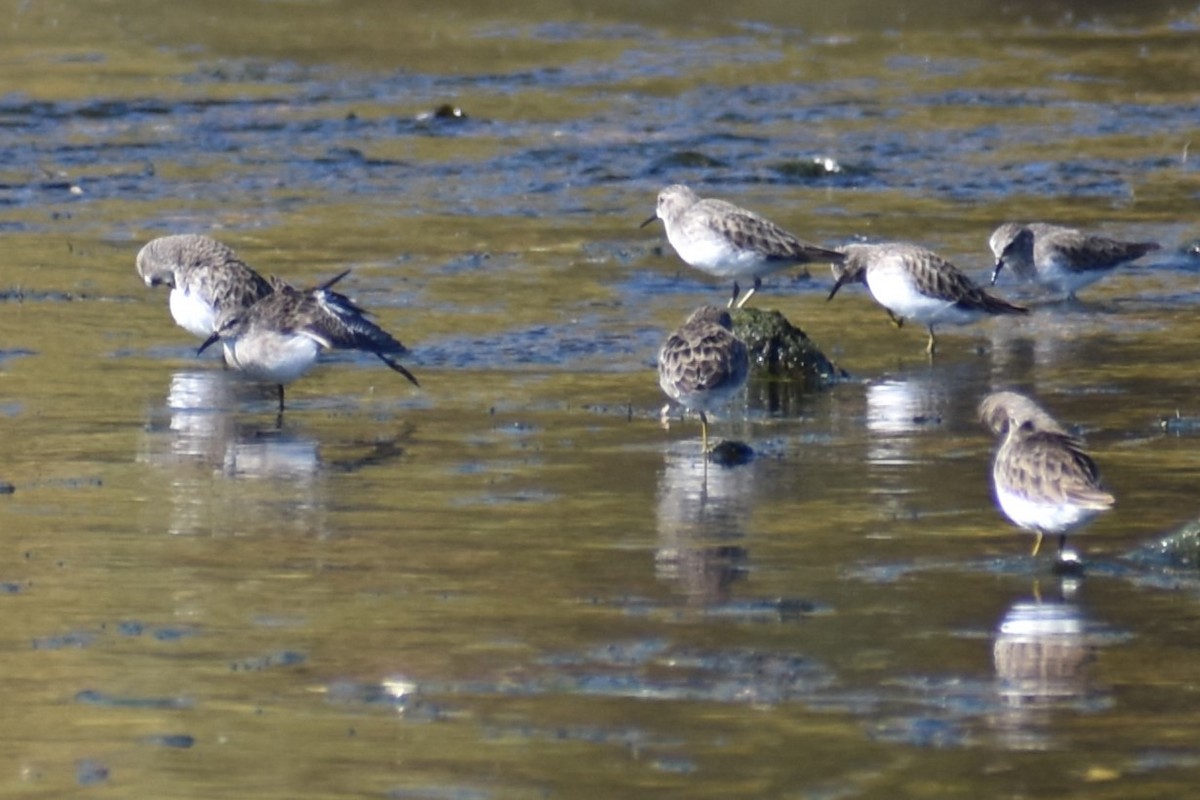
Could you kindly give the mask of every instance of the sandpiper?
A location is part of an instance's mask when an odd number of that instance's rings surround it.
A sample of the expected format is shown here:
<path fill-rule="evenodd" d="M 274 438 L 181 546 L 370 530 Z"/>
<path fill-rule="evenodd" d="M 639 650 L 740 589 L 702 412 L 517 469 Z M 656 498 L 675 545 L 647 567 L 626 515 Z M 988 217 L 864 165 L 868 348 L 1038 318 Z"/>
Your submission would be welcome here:
<path fill-rule="evenodd" d="M 275 290 L 248 308 L 227 309 L 198 352 L 219 341 L 228 349 L 230 365 L 253 379 L 278 384 L 279 413 L 284 409 L 284 386 L 305 374 L 315 365 L 321 352 L 327 349 L 353 349 L 372 353 L 392 369 L 419 387 L 417 379 L 393 358 L 408 352 L 402 343 L 365 317 L 367 313 L 345 296 L 330 288 L 348 274 L 348 270 L 312 289 L 300 290 L 280 281 L 275 282 Z"/>
<path fill-rule="evenodd" d="M 148 287 L 163 285 L 171 287 L 169 302 L 171 314 L 178 325 L 199 338 L 206 339 L 214 332 L 218 319 L 227 311 L 247 308 L 273 292 L 272 284 L 240 259 L 229 247 L 209 236 L 193 234 L 184 234 L 156 238 L 145 245 L 138 254 L 136 264 L 138 272 Z"/>
<path fill-rule="evenodd" d="M 660 218 L 664 223 L 668 240 L 684 262 L 713 276 L 734 279 L 733 292 L 727 307 L 741 307 L 761 287 L 762 277 L 794 265 L 816 262 L 840 263 L 843 258 L 841 253 L 804 242 L 772 222 L 750 211 L 719 199 L 702 199 L 689 187 L 677 184 L 665 188 L 658 194 L 656 214 L 642 223 L 642 228 Z M 739 280 L 753 278 L 752 288 L 740 297 Z"/>
<path fill-rule="evenodd" d="M 1008 222 L 999 226 L 990 236 L 989 245 L 996 259 L 991 281 L 993 286 L 1006 266 L 1023 280 L 1036 282 L 1064 294 L 1067 299 L 1073 299 L 1077 290 L 1094 282 L 1120 265 L 1131 262 L 1161 247 L 1155 242 L 1128 242 L 1085 233 L 1077 229 L 1044 223 L 1024 223 Z"/>
<path fill-rule="evenodd" d="M 687 409 L 699 412 L 702 429 L 702 452 L 708 453 L 706 412 L 724 405 L 745 385 L 749 371 L 748 351 L 744 343 L 733 334 L 731 317 L 727 310 L 711 306 L 703 306 L 692 313 L 685 323 L 668 337 L 658 353 L 659 386 L 671 398 Z"/>
<path fill-rule="evenodd" d="M 1044 534 L 1058 534 L 1059 554 L 1063 553 L 1067 534 L 1115 504 L 1113 495 L 1101 487 L 1097 468 L 1093 460 L 1082 448 L 1082 443 L 1033 400 L 1012 390 L 989 394 L 978 407 L 983 425 L 1002 439 L 993 461 L 993 482 L 996 499 L 1005 515 L 1018 526 L 1037 533 L 1032 555 L 1038 554 Z"/>
<path fill-rule="evenodd" d="M 1001 314 L 1025 314 L 1028 310 L 987 293 L 951 263 L 929 250 L 913 244 L 894 242 L 893 243 L 848 245 L 842 249 L 845 255 L 845 263 L 833 265 L 835 284 L 828 297 L 832 299 L 843 285 L 850 282 L 864 282 L 875 300 L 887 310 L 893 322 L 900 328 L 907 317 L 927 325 L 929 334 L 927 352 L 932 356 L 936 346 L 934 326 L 938 324 L 967 324 L 985 316 Z"/>

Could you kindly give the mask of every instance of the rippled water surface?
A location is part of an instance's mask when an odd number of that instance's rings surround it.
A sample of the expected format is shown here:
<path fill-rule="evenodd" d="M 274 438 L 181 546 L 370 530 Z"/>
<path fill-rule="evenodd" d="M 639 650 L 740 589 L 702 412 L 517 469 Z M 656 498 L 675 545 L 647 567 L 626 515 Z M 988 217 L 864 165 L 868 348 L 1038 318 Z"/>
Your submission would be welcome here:
<path fill-rule="evenodd" d="M 1197 516 L 1196 323 L 1200 9 L 1165 3 L 845 3 L 813 10 L 673 2 L 592 5 L 344 2 L 0 3 L 0 606 L 1 788 L 9 796 L 514 798 L 537 797 L 1184 797 L 1200 778 L 1200 582 L 1130 555 Z M 936 249 L 982 281 L 989 275 L 988 233 L 1005 218 L 1045 218 L 1164 245 L 1064 304 L 1002 279 L 999 291 L 1033 305 L 1029 318 L 946 331 L 930 364 L 919 325 L 896 330 L 864 291 L 845 290 L 830 304 L 825 269 L 772 276 L 753 303 L 782 310 L 852 376 L 820 392 L 760 382 L 713 424 L 714 435 L 748 441 L 759 457 L 736 469 L 703 464 L 694 420 L 660 422 L 655 349 L 695 305 L 723 301 L 729 288 L 680 264 L 659 227 L 640 228 L 661 186 L 677 181 L 752 208 L 817 243 L 906 238 Z M 223 370 L 169 319 L 165 294 L 142 287 L 132 261 L 146 239 L 179 231 L 212 233 L 261 270 L 307 284 L 352 268 L 342 286 L 409 345 L 419 391 L 366 355 L 341 355 L 289 388 L 289 409 L 277 427 L 272 393 Z M 993 506 L 988 483 L 992 443 L 973 416 L 978 398 L 998 386 L 1030 390 L 1084 434 L 1119 504 L 1074 541 L 1089 566 L 1083 580 L 1060 579 Z"/>

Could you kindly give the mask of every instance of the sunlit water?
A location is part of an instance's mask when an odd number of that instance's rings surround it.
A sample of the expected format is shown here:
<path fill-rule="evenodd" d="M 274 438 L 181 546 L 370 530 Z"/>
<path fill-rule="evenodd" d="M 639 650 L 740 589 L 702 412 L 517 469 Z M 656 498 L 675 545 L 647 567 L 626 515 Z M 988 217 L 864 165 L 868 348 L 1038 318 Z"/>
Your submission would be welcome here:
<path fill-rule="evenodd" d="M 1195 395 L 1197 176 L 1196 12 L 1162 4 L 1023 6 L 852 3 L 815 11 L 686 4 L 416 8 L 387 3 L 208 3 L 199 8 L 145 1 L 101 4 L 9 3 L 3 10 L 0 112 L 0 457 L 3 631 L 0 784 L 8 795 L 58 796 L 90 788 L 117 797 L 616 797 L 1187 797 L 1200 777 L 1197 582 L 1123 557 L 1198 514 L 1195 427 L 1163 431 L 1161 417 L 1200 415 Z M 1004 218 L 1046 218 L 1164 244 L 1143 266 L 1119 270 L 1066 306 L 1004 280 L 997 291 L 1032 304 L 1032 316 L 943 332 L 932 364 L 919 325 L 896 330 L 862 290 L 825 302 L 827 273 L 774 275 L 753 303 L 783 310 L 853 377 L 810 394 L 758 383 L 712 426 L 715 435 L 748 441 L 760 457 L 737 469 L 703 465 L 695 420 L 661 419 L 653 356 L 667 329 L 729 289 L 680 265 L 658 228 L 637 229 L 671 181 L 735 200 L 822 244 L 904 237 L 937 249 L 982 281 L 989 273 L 988 233 Z M 145 239 L 185 230 L 215 234 L 261 270 L 310 283 L 352 267 L 344 287 L 411 348 L 419 391 L 369 357 L 340 356 L 293 386 L 281 428 L 272 393 L 226 372 L 169 320 L 165 296 L 139 284 L 132 259 Z M 1119 503 L 1073 542 L 1089 566 L 1082 580 L 1061 580 L 993 506 L 988 481 L 992 444 L 973 416 L 980 396 L 1002 385 L 1030 390 L 1084 435 Z"/>

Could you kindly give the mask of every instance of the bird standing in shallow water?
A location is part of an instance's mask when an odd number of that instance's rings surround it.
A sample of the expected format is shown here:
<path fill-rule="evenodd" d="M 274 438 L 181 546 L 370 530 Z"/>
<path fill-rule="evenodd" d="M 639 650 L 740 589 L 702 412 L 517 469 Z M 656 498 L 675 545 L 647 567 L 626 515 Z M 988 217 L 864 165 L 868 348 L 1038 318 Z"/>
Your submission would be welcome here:
<path fill-rule="evenodd" d="M 658 370 L 660 387 L 671 398 L 687 409 L 699 412 L 702 428 L 702 451 L 708 453 L 706 412 L 725 405 L 745 384 L 749 373 L 748 351 L 744 343 L 733 334 L 729 311 L 712 306 L 704 306 L 693 312 L 685 323 L 670 335 L 659 351 Z"/>
<path fill-rule="evenodd" d="M 929 250 L 913 244 L 894 242 L 878 244 L 857 244 L 844 247 L 845 262 L 833 265 L 835 284 L 827 298 L 832 299 L 845 283 L 864 282 L 875 300 L 886 309 L 898 328 L 907 317 L 927 325 L 929 336 L 926 350 L 932 356 L 936 346 L 934 324 L 967 324 L 986 316 L 1002 314 L 1026 314 L 1028 310 L 991 295 L 973 282 L 953 264 Z"/>
<path fill-rule="evenodd" d="M 230 355 L 229 365 L 254 379 L 278 385 L 279 413 L 284 410 L 284 386 L 305 374 L 315 365 L 321 352 L 327 349 L 354 349 L 372 353 L 391 368 L 419 387 L 417 379 L 393 358 L 408 352 L 404 345 L 367 318 L 365 312 L 344 295 L 331 291 L 331 287 L 349 272 L 344 272 L 320 286 L 303 291 L 280 281 L 275 282 L 275 291 L 248 308 L 227 311 L 198 353 L 220 340 Z"/>
<path fill-rule="evenodd" d="M 1097 468 L 1093 460 L 1082 448 L 1082 443 L 1033 400 L 1016 392 L 1003 391 L 989 394 L 979 405 L 980 418 L 986 428 L 1002 438 L 993 463 L 993 481 L 996 498 L 1004 514 L 1018 526 L 1037 533 L 1032 555 L 1038 554 L 1044 534 L 1058 534 L 1060 557 L 1068 534 L 1115 504 L 1113 495 L 1101 487 Z"/>
<path fill-rule="evenodd" d="M 274 291 L 273 285 L 245 263 L 227 246 L 209 236 L 193 234 L 162 236 L 149 242 L 138 253 L 135 264 L 138 272 L 148 287 L 170 286 L 169 307 L 173 318 L 178 325 L 199 338 L 206 339 L 212 334 L 219 319 L 227 312 L 248 308 Z"/>
<path fill-rule="evenodd" d="M 1120 265 L 1133 261 L 1161 247 L 1155 242 L 1128 242 L 1085 233 L 1077 229 L 1045 223 L 1022 223 L 1008 222 L 999 226 L 990 236 L 989 245 L 996 259 L 991 281 L 993 286 L 1006 266 L 1023 280 L 1036 282 L 1064 294 L 1067 300 L 1073 299 L 1077 290 L 1096 281 Z"/>
<path fill-rule="evenodd" d="M 664 188 L 658 195 L 656 214 L 642 223 L 642 228 L 658 219 L 663 221 L 669 242 L 684 262 L 713 276 L 734 279 L 733 292 L 727 307 L 742 307 L 761 286 L 761 278 L 790 266 L 815 262 L 839 263 L 843 257 L 841 253 L 804 242 L 772 222 L 750 211 L 719 199 L 703 199 L 687 186 L 678 184 Z M 752 289 L 740 296 L 739 280 L 753 278 Z"/>

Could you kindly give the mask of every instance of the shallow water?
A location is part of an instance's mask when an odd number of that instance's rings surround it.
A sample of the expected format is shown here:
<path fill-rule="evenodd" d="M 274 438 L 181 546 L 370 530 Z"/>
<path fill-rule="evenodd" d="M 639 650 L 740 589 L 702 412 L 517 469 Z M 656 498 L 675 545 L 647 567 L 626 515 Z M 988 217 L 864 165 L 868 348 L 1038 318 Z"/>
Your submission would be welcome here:
<path fill-rule="evenodd" d="M 1196 576 L 1158 573 L 1124 555 L 1198 515 L 1196 433 L 1163 431 L 1161 417 L 1199 415 L 1194 386 L 1197 167 L 1196 13 L 1165 4 L 919 4 L 845 3 L 817 10 L 682 4 L 452 4 L 435 10 L 389 3 L 205 3 L 202 8 L 123 0 L 98 6 L 33 1 L 3 5 L 4 94 L 0 95 L 0 455 L 3 631 L 0 784 L 7 795 L 57 795 L 92 787 L 118 797 L 607 797 L 1186 796 L 1200 776 Z M 1030 318 L 946 331 L 931 365 L 918 327 L 895 330 L 862 290 L 826 302 L 828 273 L 774 275 L 754 303 L 783 310 L 853 377 L 822 392 L 758 383 L 712 430 L 751 443 L 760 457 L 742 468 L 703 466 L 695 421 L 661 423 L 653 356 L 667 329 L 729 289 L 680 265 L 657 227 L 639 230 L 661 185 L 682 181 L 756 209 L 817 243 L 904 237 L 933 247 L 982 280 L 990 269 L 987 234 L 1006 217 L 1042 217 L 1163 244 L 1162 252 L 1089 288 L 1069 307 L 1004 281 L 999 291 L 1035 306 Z M 419 391 L 367 356 L 342 355 L 289 388 L 289 410 L 277 429 L 272 394 L 226 373 L 169 321 L 165 297 L 137 281 L 132 258 L 147 238 L 182 231 L 212 232 L 257 267 L 304 284 L 353 268 L 343 286 L 411 347 Z M 1059 579 L 993 506 L 987 481 L 992 444 L 973 416 L 979 397 L 1002 385 L 1028 389 L 1084 433 L 1119 504 L 1073 542 L 1089 565 L 1082 581 Z M 443 103 L 462 108 L 465 119 L 427 116 Z"/>

